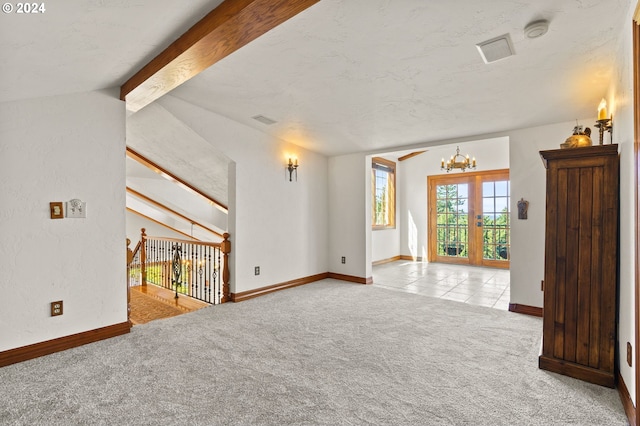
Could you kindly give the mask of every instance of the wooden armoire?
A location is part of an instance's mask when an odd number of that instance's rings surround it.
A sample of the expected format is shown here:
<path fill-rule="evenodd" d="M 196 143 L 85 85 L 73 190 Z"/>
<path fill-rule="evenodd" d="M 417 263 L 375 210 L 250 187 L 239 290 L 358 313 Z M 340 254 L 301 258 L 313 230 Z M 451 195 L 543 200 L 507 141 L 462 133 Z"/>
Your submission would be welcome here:
<path fill-rule="evenodd" d="M 618 242 L 619 170 L 618 145 L 607 145 L 540 151 L 546 170 L 546 211 L 543 334 L 542 353 L 539 358 L 539 368 L 609 387 L 615 387 L 616 309 Z"/>

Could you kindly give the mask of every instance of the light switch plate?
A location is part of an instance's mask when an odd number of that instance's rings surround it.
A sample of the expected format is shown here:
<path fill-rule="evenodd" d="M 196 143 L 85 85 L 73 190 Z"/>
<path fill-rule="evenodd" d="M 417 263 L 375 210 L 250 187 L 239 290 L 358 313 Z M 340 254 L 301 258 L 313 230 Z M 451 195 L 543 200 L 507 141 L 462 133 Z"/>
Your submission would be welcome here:
<path fill-rule="evenodd" d="M 50 215 L 51 219 L 62 219 L 64 218 L 64 214 L 63 203 L 61 202 L 50 202 Z"/>
<path fill-rule="evenodd" d="M 67 218 L 86 218 L 86 203 L 78 199 L 72 199 L 66 203 L 66 207 L 65 212 Z"/>

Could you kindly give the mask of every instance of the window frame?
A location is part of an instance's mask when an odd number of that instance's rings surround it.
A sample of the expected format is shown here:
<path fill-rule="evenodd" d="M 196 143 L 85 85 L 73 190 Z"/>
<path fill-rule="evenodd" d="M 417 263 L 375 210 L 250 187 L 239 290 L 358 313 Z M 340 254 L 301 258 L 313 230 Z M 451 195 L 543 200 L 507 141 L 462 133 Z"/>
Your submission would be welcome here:
<path fill-rule="evenodd" d="M 373 157 L 371 165 L 371 187 L 372 203 L 371 207 L 372 229 L 374 230 L 391 229 L 396 229 L 396 163 L 392 161 L 379 157 Z M 388 223 L 384 224 L 376 224 L 376 170 L 386 172 L 388 175 L 388 182 L 387 187 L 389 188 L 387 211 Z"/>

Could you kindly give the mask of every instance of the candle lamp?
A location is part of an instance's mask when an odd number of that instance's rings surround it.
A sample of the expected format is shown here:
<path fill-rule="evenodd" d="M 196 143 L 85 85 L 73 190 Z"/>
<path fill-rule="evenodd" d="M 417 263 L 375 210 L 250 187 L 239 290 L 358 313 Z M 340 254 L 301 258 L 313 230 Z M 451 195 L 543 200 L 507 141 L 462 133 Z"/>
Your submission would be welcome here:
<path fill-rule="evenodd" d="M 288 162 L 286 169 L 289 174 L 289 181 L 292 181 L 292 178 L 295 171 L 296 180 L 297 182 L 297 170 L 299 166 L 298 164 L 298 160 L 299 159 L 295 158 L 295 162 L 290 158 L 289 157 Z"/>
<path fill-rule="evenodd" d="M 599 145 L 603 145 L 604 133 L 605 131 L 609 132 L 612 144 L 612 118 L 608 118 L 607 113 L 606 104 L 606 100 L 602 99 L 598 107 L 598 118 L 595 125 L 599 130 Z"/>

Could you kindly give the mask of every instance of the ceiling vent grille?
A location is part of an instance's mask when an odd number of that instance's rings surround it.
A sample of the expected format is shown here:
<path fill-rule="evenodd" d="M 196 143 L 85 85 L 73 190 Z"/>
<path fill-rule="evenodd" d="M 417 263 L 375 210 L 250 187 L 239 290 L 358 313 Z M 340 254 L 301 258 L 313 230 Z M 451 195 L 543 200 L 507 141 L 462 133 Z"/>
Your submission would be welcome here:
<path fill-rule="evenodd" d="M 258 115 L 251 118 L 262 123 L 266 125 L 271 125 L 276 123 L 276 121 L 265 116 L 261 115 Z"/>
<path fill-rule="evenodd" d="M 485 63 L 491 63 L 505 58 L 514 55 L 515 53 L 509 34 L 504 34 L 476 45 Z"/>

